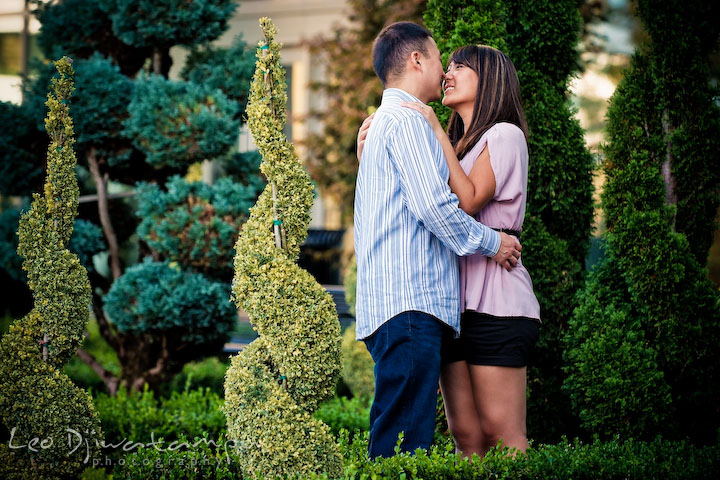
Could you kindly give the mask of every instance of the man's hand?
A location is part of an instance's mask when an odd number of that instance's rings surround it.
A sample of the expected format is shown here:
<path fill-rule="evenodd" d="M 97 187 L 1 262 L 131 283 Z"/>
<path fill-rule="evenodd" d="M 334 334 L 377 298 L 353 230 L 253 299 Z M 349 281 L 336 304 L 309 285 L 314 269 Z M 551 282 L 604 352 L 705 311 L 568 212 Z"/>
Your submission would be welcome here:
<path fill-rule="evenodd" d="M 357 140 L 356 144 L 357 156 L 358 161 L 360 161 L 362 151 L 364 147 L 364 143 L 374 115 L 374 113 L 368 117 L 364 120 L 358 133 Z"/>
<path fill-rule="evenodd" d="M 521 253 L 522 247 L 516 237 L 507 234 L 503 232 L 499 232 L 501 239 L 500 247 L 496 255 L 491 258 L 493 260 L 509 271 L 517 265 Z"/>

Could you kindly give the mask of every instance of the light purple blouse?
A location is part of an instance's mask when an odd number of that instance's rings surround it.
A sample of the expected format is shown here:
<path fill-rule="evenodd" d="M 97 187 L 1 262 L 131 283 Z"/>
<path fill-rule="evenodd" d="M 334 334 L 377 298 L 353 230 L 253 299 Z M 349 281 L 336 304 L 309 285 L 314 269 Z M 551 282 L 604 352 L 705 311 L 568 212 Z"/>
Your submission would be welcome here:
<path fill-rule="evenodd" d="M 474 216 L 478 221 L 490 227 L 522 231 L 526 207 L 528 172 L 528 153 L 527 144 L 522 130 L 513 124 L 502 122 L 492 126 L 463 158 L 460 163 L 465 173 L 469 174 L 475 162 L 486 146 L 489 150 L 490 162 L 495 176 L 496 186 L 493 198 Z M 486 256 L 476 254 L 460 258 L 461 311 L 470 310 L 501 317 L 526 317 L 540 320 L 540 307 L 534 293 L 530 276 L 520 260 L 517 266 L 509 272 Z"/>

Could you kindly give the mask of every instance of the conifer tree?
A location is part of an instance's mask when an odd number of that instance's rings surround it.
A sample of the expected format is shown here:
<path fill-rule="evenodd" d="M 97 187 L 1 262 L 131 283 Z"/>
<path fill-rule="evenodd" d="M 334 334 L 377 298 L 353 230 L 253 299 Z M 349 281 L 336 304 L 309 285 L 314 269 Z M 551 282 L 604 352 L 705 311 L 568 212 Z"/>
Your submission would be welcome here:
<path fill-rule="evenodd" d="M 608 138 L 603 166 L 607 179 L 601 202 L 608 226 L 605 258 L 591 274 L 566 337 L 568 378 L 565 385 L 586 430 L 608 437 L 615 434 L 649 439 L 658 434 L 673 437 L 689 437 L 698 442 L 715 442 L 720 421 L 720 373 L 717 358 L 720 335 L 720 296 L 708 278 L 706 263 L 720 197 L 720 110 L 716 100 L 717 90 L 711 86 L 708 56 L 718 45 L 720 26 L 716 20 L 720 10 L 717 2 L 640 0 L 637 11 L 650 38 L 636 50 L 629 69 L 612 98 L 608 113 Z"/>
<path fill-rule="evenodd" d="M 495 0 L 456 2 L 448 0 L 429 0 L 424 19 L 446 60 L 454 49 L 467 44 L 486 44 L 504 51 L 515 64 L 521 84 L 523 104 L 529 127 L 529 173 L 527 210 L 521 241 L 523 245 L 523 262 L 532 277 L 534 289 L 540 303 L 543 325 L 529 370 L 528 428 L 530 437 L 543 441 L 555 440 L 562 434 L 571 434 L 576 421 L 570 414 L 569 399 L 561 390 L 563 376 L 560 367 L 562 360 L 560 338 L 572 314 L 575 292 L 582 284 L 585 256 L 588 250 L 593 210 L 591 197 L 593 160 L 584 144 L 583 132 L 573 114 L 567 95 L 567 85 L 577 65 L 576 47 L 580 32 L 580 17 L 576 1 L 517 0 L 502 2 Z"/>
<path fill-rule="evenodd" d="M 18 253 L 24 258 L 23 263 L 34 298 L 34 307 L 30 313 L 12 325 L 0 341 L 0 414 L 3 430 L 9 433 L 9 441 L 0 443 L 0 477 L 9 479 L 74 478 L 84 469 L 89 458 L 98 453 L 98 443 L 101 439 L 100 423 L 89 394 L 76 386 L 61 370 L 63 365 L 75 352 L 81 342 L 88 319 L 91 296 L 87 273 L 76 255 L 67 249 L 78 207 L 78 187 L 74 169 L 75 163 L 73 122 L 69 115 L 69 102 L 73 89 L 73 72 L 70 59 L 66 57 L 54 63 L 61 77 L 52 81 L 52 91 L 47 98 L 48 113 L 45 124 L 51 141 L 47 153 L 48 166 L 44 195 L 34 194 L 32 206 L 20 221 Z"/>
<path fill-rule="evenodd" d="M 233 359 L 225 380 L 225 408 L 229 437 L 237 440 L 237 450 L 243 471 L 250 477 L 260 473 L 269 477 L 324 473 L 333 478 L 342 474 L 342 457 L 327 425 L 312 416 L 322 401 L 332 396 L 340 370 L 340 327 L 332 298 L 308 273 L 296 264 L 300 245 L 306 237 L 313 197 L 313 187 L 292 145 L 284 136 L 286 96 L 284 72 L 279 62 L 280 46 L 275 40 L 276 28 L 268 18 L 259 21 L 265 36 L 258 49 L 256 68 L 248 106 L 248 123 L 263 159 L 261 168 L 269 183 L 258 199 L 236 245 L 235 270 L 233 293 L 236 303 L 247 312 L 259 337 Z"/>

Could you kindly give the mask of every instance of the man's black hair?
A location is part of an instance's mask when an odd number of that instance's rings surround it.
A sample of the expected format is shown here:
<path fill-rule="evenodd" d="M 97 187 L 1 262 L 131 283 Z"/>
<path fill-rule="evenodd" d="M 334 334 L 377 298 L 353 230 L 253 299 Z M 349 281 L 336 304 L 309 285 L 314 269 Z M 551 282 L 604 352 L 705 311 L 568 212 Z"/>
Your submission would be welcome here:
<path fill-rule="evenodd" d="M 389 77 L 403 73 L 405 58 L 413 51 L 419 51 L 424 55 L 428 55 L 426 39 L 431 38 L 431 34 L 426 28 L 411 22 L 398 22 L 387 26 L 380 33 L 374 41 L 372 56 L 374 71 L 385 86 Z"/>

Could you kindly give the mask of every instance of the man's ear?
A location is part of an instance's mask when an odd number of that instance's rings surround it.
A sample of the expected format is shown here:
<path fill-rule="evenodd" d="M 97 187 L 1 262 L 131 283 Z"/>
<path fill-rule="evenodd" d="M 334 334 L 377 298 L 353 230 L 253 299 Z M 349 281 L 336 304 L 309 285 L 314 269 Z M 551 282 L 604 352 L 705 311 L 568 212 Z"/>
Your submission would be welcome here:
<path fill-rule="evenodd" d="M 421 65 L 421 55 L 419 51 L 413 51 L 411 54 L 411 63 L 413 67 L 417 67 L 417 66 Z"/>

